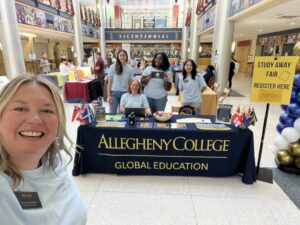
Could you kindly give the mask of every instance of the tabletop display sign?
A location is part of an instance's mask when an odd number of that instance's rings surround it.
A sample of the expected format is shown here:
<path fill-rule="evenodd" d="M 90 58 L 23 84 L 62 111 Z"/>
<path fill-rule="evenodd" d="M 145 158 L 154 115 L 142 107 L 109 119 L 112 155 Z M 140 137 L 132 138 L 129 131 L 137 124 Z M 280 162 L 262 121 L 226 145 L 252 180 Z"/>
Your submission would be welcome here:
<path fill-rule="evenodd" d="M 296 65 L 297 60 L 297 56 L 284 56 L 280 57 L 255 57 L 253 76 L 252 82 L 251 95 L 251 102 L 260 102 L 282 104 L 289 104 L 293 83 Z"/>
<path fill-rule="evenodd" d="M 218 104 L 217 107 L 216 122 L 219 123 L 231 124 L 231 112 L 233 105 L 225 104 Z"/>

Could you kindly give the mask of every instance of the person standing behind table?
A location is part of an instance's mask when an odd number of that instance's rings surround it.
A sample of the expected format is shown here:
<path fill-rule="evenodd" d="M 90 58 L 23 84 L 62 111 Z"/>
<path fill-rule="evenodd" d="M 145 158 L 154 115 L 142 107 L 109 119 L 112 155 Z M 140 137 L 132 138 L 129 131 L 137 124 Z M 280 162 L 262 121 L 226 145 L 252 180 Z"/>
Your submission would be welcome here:
<path fill-rule="evenodd" d="M 130 80 L 133 79 L 133 68 L 129 65 L 127 63 L 128 59 L 128 55 L 126 51 L 122 49 L 118 51 L 117 56 L 116 63 L 115 63 L 110 67 L 108 71 L 107 88 L 107 100 L 109 104 L 109 109 L 110 113 L 115 114 L 117 113 L 120 104 L 121 96 L 125 93 L 126 93 L 128 89 L 128 85 Z"/>
<path fill-rule="evenodd" d="M 205 90 L 207 86 L 204 79 L 201 75 L 197 73 L 197 66 L 193 60 L 191 59 L 187 59 L 189 60 L 186 60 L 183 66 L 182 73 L 179 77 L 179 90 L 183 92 L 183 98 L 182 105 L 184 106 L 188 105 L 194 108 L 195 112 L 195 114 L 200 115 L 201 113 L 201 105 L 202 101 L 201 92 Z"/>
<path fill-rule="evenodd" d="M 47 54 L 46 53 L 42 53 L 42 57 L 40 61 L 40 64 L 39 64 L 43 74 L 47 74 L 50 73 L 50 66 L 51 64 L 49 62 L 47 58 Z"/>
<path fill-rule="evenodd" d="M 69 72 L 69 71 L 73 70 L 68 66 L 68 62 L 67 58 L 63 57 L 61 60 L 61 62 L 59 66 L 59 69 L 61 73 L 63 76 L 67 76 Z"/>
<path fill-rule="evenodd" d="M 0 210 L 1 224 L 11 225 L 30 224 L 35 224 L 84 225 L 86 222 L 86 209 L 74 184 L 68 175 L 66 167 L 72 160 L 69 146 L 74 146 L 66 131 L 66 115 L 64 109 L 64 105 L 59 93 L 53 84 L 41 75 L 35 76 L 23 75 L 15 78 L 3 89 L 0 95 Z M 68 157 L 68 164 L 65 157 Z M 24 203 L 23 208 L 21 203 Z"/>
<path fill-rule="evenodd" d="M 235 60 L 232 58 L 230 62 L 229 74 L 228 78 L 229 86 L 230 90 L 232 86 L 232 79 L 234 75 L 235 64 Z"/>
<path fill-rule="evenodd" d="M 104 94 L 104 61 L 101 56 L 101 53 L 100 52 L 96 52 L 95 54 L 96 60 L 95 66 L 94 68 L 96 79 L 99 80 L 101 85 L 102 91 Z"/>
<path fill-rule="evenodd" d="M 167 55 L 162 52 L 160 53 L 156 53 L 152 61 L 152 65 L 147 67 L 143 72 L 141 82 L 144 86 L 144 93 L 147 97 L 150 107 L 152 113 L 159 111 L 164 111 L 167 101 L 167 91 L 170 91 L 172 84 L 172 76 L 171 72 L 167 72 L 170 65 Z M 152 78 L 152 72 L 164 72 L 163 79 L 159 78 Z"/>
<path fill-rule="evenodd" d="M 208 65 L 206 70 L 203 76 L 204 79 L 208 87 L 213 88 L 215 77 L 214 72 L 215 69 L 214 66 L 210 65 Z"/>
<path fill-rule="evenodd" d="M 151 115 L 151 111 L 147 98 L 143 93 L 142 95 L 142 90 L 141 86 L 140 81 L 136 79 L 133 79 L 129 81 L 128 93 L 123 94 L 121 98 L 120 107 L 120 112 L 124 113 L 125 112 L 125 108 L 145 108 L 145 113 L 149 115 Z"/>

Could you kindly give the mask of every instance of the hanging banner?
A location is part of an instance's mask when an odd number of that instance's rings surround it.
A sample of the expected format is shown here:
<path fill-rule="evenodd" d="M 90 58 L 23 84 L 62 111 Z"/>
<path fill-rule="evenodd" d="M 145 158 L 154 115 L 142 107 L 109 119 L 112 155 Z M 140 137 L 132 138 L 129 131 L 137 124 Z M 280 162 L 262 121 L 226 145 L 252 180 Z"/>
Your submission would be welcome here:
<path fill-rule="evenodd" d="M 251 93 L 251 101 L 256 102 L 260 102 L 282 104 L 289 104 L 291 95 L 294 77 L 296 67 L 297 57 L 295 56 L 284 56 L 275 58 L 274 56 L 270 57 L 255 57 L 253 76 L 252 82 Z"/>

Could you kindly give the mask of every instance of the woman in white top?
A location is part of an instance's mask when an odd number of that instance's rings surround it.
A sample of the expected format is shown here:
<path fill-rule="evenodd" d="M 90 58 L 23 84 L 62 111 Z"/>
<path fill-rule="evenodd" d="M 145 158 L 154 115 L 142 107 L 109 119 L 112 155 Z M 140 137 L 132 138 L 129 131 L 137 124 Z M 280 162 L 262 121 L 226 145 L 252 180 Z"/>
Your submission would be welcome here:
<path fill-rule="evenodd" d="M 197 66 L 193 60 L 191 59 L 187 59 L 189 60 L 186 60 L 183 66 L 182 73 L 183 74 L 179 76 L 179 90 L 183 92 L 183 100 L 182 104 L 183 106 L 188 105 L 194 108 L 196 114 L 200 115 L 201 113 L 201 105 L 202 103 L 201 92 L 205 90 L 207 86 L 205 81 L 201 75 L 197 73 Z"/>
<path fill-rule="evenodd" d="M 123 94 L 121 98 L 120 108 L 120 112 L 124 113 L 125 112 L 125 108 L 145 108 L 145 113 L 149 115 L 151 114 L 151 112 L 147 98 L 144 94 L 142 94 L 141 84 L 140 84 L 139 80 L 135 79 L 134 79 L 129 82 L 129 84 L 128 93 Z"/>
<path fill-rule="evenodd" d="M 63 102 L 55 86 L 49 81 L 41 76 L 22 75 L 17 77 L 4 87 L 0 94 L 0 207 L 0 212 L 1 224 L 10 225 L 31 225 L 35 224 L 52 225 L 56 224 L 63 225 L 84 225 L 86 222 L 86 209 L 73 182 L 69 177 L 66 170 L 66 162 L 63 158 L 68 155 L 70 163 L 72 157 L 68 146 L 72 146 L 72 142 L 66 132 L 66 117 Z"/>
<path fill-rule="evenodd" d="M 68 74 L 72 69 L 68 66 L 68 62 L 67 58 L 63 58 L 62 57 L 61 62 L 59 66 L 59 69 L 61 73 L 63 76 L 67 76 Z"/>
<path fill-rule="evenodd" d="M 121 96 L 125 93 L 126 93 L 128 89 L 128 85 L 129 81 L 133 78 L 133 68 L 129 65 L 127 63 L 128 59 L 128 55 L 126 51 L 122 49 L 119 51 L 117 55 L 117 61 L 109 68 L 107 82 L 107 100 L 109 104 L 109 107 L 110 113 L 115 114 L 117 113 L 120 104 Z"/>

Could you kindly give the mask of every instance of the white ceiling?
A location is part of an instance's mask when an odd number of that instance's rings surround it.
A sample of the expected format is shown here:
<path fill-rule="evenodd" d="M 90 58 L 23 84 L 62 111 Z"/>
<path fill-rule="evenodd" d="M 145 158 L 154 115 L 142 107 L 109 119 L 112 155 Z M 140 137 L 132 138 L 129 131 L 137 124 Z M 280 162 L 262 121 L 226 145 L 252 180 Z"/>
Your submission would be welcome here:
<path fill-rule="evenodd" d="M 266 9 L 258 9 L 247 12 L 236 18 L 235 25 L 235 38 L 240 39 L 256 35 L 264 34 L 274 32 L 293 29 L 300 28 L 300 0 L 274 0 L 269 2 L 271 4 L 266 5 Z M 252 15 L 246 15 L 250 13 Z"/>
<path fill-rule="evenodd" d="M 234 39 L 245 39 L 250 38 L 256 35 L 291 29 L 300 28 L 300 0 L 263 0 L 268 3 L 265 7 L 256 8 L 258 9 L 247 10 L 231 18 L 235 23 Z M 133 9 L 131 8 L 148 9 L 155 9 L 172 8 L 176 0 L 110 0 L 109 5 L 117 4 L 124 8 Z M 62 36 L 58 38 L 58 33 L 45 32 L 44 29 L 31 29 L 30 32 L 36 34 L 40 37 L 59 39 L 65 39 L 72 40 L 69 35 L 62 34 Z M 212 37 L 213 29 L 205 35 L 201 36 L 201 42 L 207 42 L 212 41 Z M 95 5 L 96 0 L 80 0 L 81 3 Z M 182 5 L 185 0 L 178 0 L 178 4 Z M 107 4 L 106 0 L 101 0 L 106 4 Z M 27 30 L 23 28 L 22 31 Z"/>

